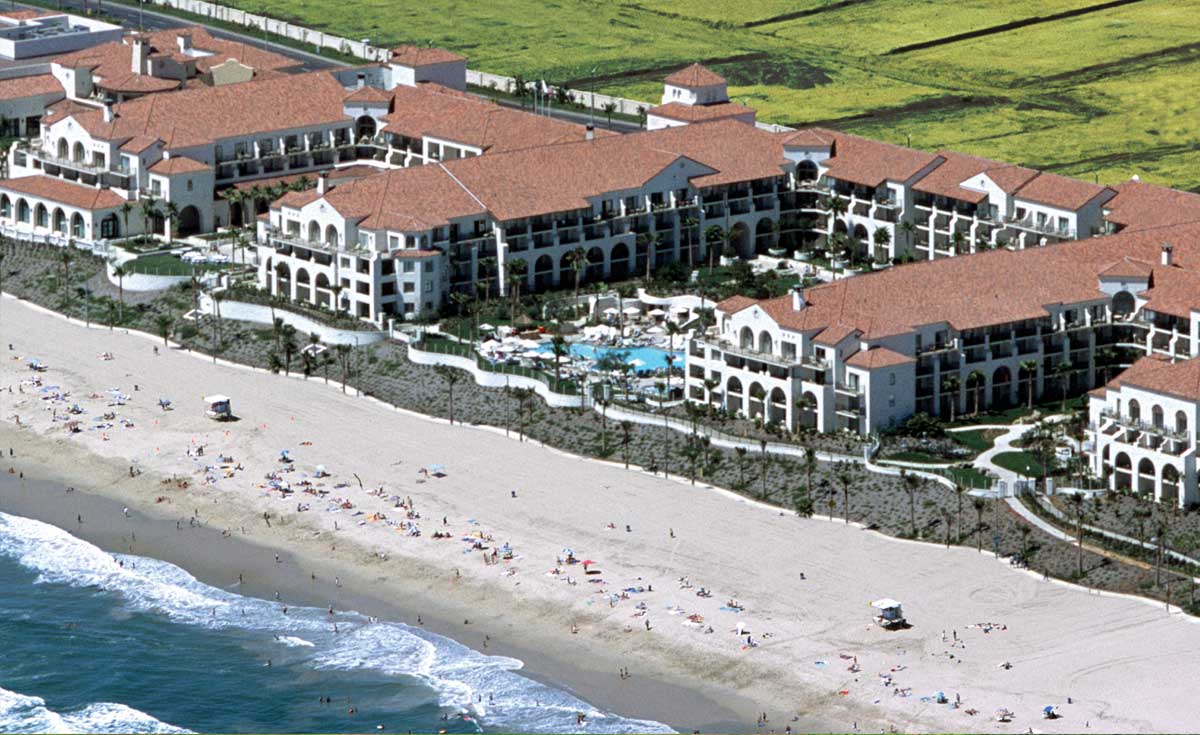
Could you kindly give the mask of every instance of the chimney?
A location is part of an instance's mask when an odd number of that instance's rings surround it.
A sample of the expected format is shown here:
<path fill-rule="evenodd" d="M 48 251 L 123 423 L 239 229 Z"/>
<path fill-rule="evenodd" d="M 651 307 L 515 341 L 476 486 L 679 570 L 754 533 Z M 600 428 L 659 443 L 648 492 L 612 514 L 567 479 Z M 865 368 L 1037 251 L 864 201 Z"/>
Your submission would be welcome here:
<path fill-rule="evenodd" d="M 585 136 L 586 140 L 594 140 L 594 125 L 589 123 L 586 127 L 586 131 Z"/>
<path fill-rule="evenodd" d="M 317 194 L 322 196 L 326 193 L 328 186 L 328 172 L 319 172 L 317 179 L 317 184 L 316 188 Z"/>
<path fill-rule="evenodd" d="M 1173 245 L 1170 243 L 1163 243 L 1161 246 L 1161 256 L 1160 260 L 1162 265 L 1166 267 L 1172 266 L 1173 262 Z"/>
<path fill-rule="evenodd" d="M 109 123 L 113 122 L 114 116 L 113 108 L 111 103 L 105 103 L 103 107 L 103 116 L 104 122 Z"/>
<path fill-rule="evenodd" d="M 180 33 L 177 37 L 176 41 L 180 52 L 186 52 L 192 48 L 192 37 L 190 33 Z"/>
<path fill-rule="evenodd" d="M 131 70 L 134 74 L 141 75 L 145 73 L 148 53 L 147 43 L 144 38 L 139 35 L 135 35 L 132 42 L 131 66 Z"/>
<path fill-rule="evenodd" d="M 802 284 L 796 284 L 791 288 L 792 304 L 793 311 L 800 311 L 805 307 L 804 294 L 804 290 Z"/>

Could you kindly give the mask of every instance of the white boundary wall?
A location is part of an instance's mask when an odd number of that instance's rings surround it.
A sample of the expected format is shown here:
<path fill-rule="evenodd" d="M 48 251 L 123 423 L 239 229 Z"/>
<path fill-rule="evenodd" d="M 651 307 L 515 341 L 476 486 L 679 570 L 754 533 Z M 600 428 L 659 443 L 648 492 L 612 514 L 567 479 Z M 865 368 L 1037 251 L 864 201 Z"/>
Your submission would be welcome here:
<path fill-rule="evenodd" d="M 580 408 L 582 399 L 578 396 L 568 396 L 551 391 L 548 385 L 536 379 L 519 375 L 491 372 L 480 369 L 473 358 L 459 355 L 423 351 L 408 344 L 408 359 L 415 364 L 424 365 L 443 365 L 463 370 L 471 374 L 475 382 L 479 385 L 492 388 L 502 388 L 507 387 L 532 389 L 551 406 L 563 408 Z"/>
<path fill-rule="evenodd" d="M 325 344 L 363 345 L 381 341 L 388 337 L 385 332 L 374 330 L 352 330 L 338 329 L 296 313 L 278 308 L 273 311 L 269 306 L 222 299 L 220 307 L 221 317 L 231 319 L 271 325 L 273 316 L 281 319 L 303 334 L 316 333 Z M 212 298 L 208 295 L 203 295 L 201 301 L 201 310 L 209 315 L 213 313 Z"/>

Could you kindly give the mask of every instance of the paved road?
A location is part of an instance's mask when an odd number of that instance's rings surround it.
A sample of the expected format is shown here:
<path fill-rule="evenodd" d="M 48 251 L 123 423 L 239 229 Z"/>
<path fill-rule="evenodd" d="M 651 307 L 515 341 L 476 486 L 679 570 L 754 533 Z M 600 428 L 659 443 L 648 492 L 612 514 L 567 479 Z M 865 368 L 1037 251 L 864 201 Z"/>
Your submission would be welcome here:
<path fill-rule="evenodd" d="M 103 3 L 103 13 L 119 20 L 122 24 L 131 29 L 143 28 L 148 31 L 162 30 L 196 24 L 205 26 L 215 37 L 247 43 L 297 60 L 299 70 L 312 71 L 341 67 L 348 65 L 343 62 L 263 39 L 261 35 L 237 33 L 221 29 L 200 21 L 192 22 L 146 8 L 139 8 L 115 2 Z M 591 119 L 586 111 L 559 109 L 552 106 L 550 112 L 552 117 L 586 125 L 593 118 L 598 129 L 610 128 L 603 114 L 597 111 Z M 637 123 L 615 120 L 611 123 L 611 129 L 618 132 L 633 132 L 641 129 Z M 62 9 L 83 14 L 85 0 L 62 0 Z M 496 100 L 499 104 L 513 108 L 520 108 L 518 101 Z M 45 9 L 16 2 L 15 6 L 36 9 Z M 90 0 L 89 6 L 95 8 L 95 0 Z M 41 59 L 25 61 L 30 63 Z"/>

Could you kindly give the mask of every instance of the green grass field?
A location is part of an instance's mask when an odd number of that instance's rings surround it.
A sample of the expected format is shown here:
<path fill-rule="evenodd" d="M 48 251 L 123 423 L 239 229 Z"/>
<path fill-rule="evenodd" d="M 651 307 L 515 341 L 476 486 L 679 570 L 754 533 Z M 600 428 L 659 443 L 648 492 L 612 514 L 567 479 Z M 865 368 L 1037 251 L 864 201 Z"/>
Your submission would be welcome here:
<path fill-rule="evenodd" d="M 411 42 L 443 45 L 469 55 L 473 68 L 559 83 L 587 79 L 596 68 L 597 89 L 655 102 L 661 92 L 661 79 L 669 70 L 695 60 L 708 61 L 731 81 L 731 96 L 758 108 L 762 120 L 793 125 L 820 124 L 929 150 L 948 147 L 1106 183 L 1117 183 L 1136 173 L 1147 181 L 1200 190 L 1200 100 L 1187 92 L 1200 73 L 1200 14 L 1192 1 L 1142 0 L 1099 9 L 1097 0 L 747 0 L 580 0 L 400 3 L 389 0 L 226 0 L 229 4 L 382 45 Z M 901 47 L 940 40 L 946 42 L 906 52 Z M 983 35 L 957 40 L 950 37 L 975 32 Z M 1024 20 L 1018 28 L 996 28 Z"/>

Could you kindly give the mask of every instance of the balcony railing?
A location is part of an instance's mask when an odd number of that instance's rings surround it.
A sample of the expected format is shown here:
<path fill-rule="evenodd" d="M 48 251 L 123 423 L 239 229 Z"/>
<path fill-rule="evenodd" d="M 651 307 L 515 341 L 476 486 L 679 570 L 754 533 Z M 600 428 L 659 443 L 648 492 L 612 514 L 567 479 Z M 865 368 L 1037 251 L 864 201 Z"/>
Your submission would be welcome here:
<path fill-rule="evenodd" d="M 1028 217 L 1021 219 L 1014 217 L 1006 217 L 1005 224 L 1014 228 L 1051 236 L 1069 239 L 1075 239 L 1075 230 L 1068 228 L 1061 228 L 1049 223 L 1038 223 Z"/>

